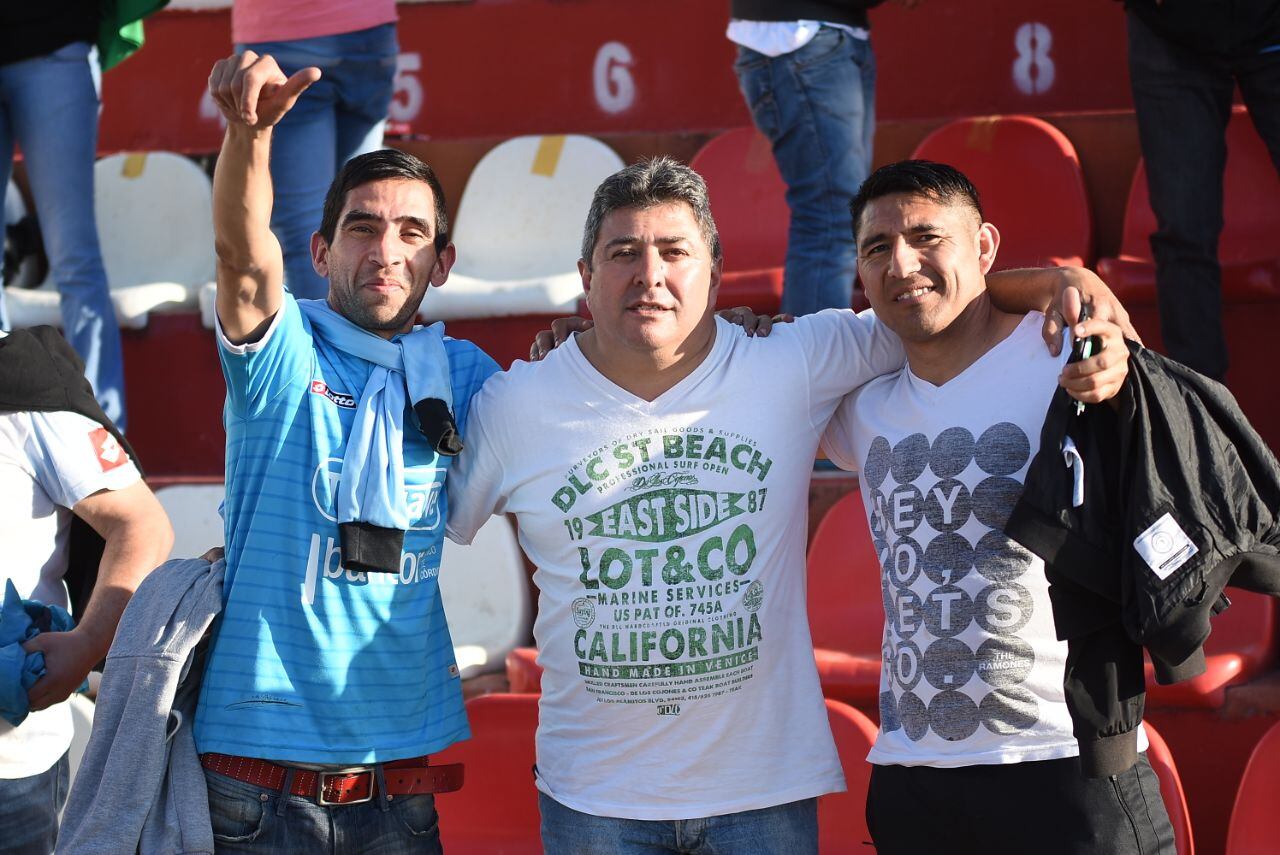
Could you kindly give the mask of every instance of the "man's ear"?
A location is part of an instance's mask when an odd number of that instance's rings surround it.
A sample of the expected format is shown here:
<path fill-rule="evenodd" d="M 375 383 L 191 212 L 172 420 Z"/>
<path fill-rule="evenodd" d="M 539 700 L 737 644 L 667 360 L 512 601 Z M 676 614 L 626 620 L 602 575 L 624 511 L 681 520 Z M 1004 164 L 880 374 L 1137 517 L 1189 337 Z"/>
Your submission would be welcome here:
<path fill-rule="evenodd" d="M 578 270 L 582 283 L 585 298 L 589 306 L 591 301 L 591 289 L 592 271 L 588 263 L 585 259 L 579 259 L 578 264 Z"/>
<path fill-rule="evenodd" d="M 990 272 L 995 262 L 1000 241 L 1000 234 L 994 225 L 985 222 L 980 225 L 977 236 L 979 260 L 981 266 L 981 270 L 984 275 Z"/>
<path fill-rule="evenodd" d="M 450 242 L 438 255 L 431 271 L 430 286 L 438 287 L 444 284 L 452 267 L 456 260 L 456 247 Z"/>
<path fill-rule="evenodd" d="M 708 305 L 710 310 L 714 311 L 717 301 L 719 288 L 721 283 L 723 266 L 723 256 L 714 261 L 711 267 L 709 288 L 708 295 Z"/>
<path fill-rule="evenodd" d="M 317 231 L 312 234 L 310 248 L 313 265 L 313 268 L 318 275 L 328 278 L 328 267 L 327 260 L 329 248 L 327 243 L 321 234 Z"/>

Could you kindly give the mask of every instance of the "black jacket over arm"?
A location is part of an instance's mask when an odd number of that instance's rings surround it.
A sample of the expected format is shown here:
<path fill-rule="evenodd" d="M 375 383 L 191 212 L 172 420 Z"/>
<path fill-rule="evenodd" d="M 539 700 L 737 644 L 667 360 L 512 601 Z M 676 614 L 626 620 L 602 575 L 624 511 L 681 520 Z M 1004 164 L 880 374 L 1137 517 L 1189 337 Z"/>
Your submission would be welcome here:
<path fill-rule="evenodd" d="M 1042 432 L 1040 449 L 1026 476 L 1023 494 L 1006 525 L 1006 533 L 1045 560 L 1058 637 L 1069 642 L 1064 688 L 1087 775 L 1117 775 L 1136 760 L 1136 730 L 1144 709 L 1143 646 L 1150 653 L 1159 683 L 1174 683 L 1204 672 L 1203 644 L 1210 632 L 1210 617 L 1230 605 L 1222 590 L 1228 585 L 1280 596 L 1280 467 L 1269 448 L 1249 425 L 1227 388 L 1155 353 L 1130 344 L 1129 376 L 1118 400 L 1118 411 L 1095 405 L 1076 417 L 1074 403 L 1060 388 L 1050 406 Z M 1084 461 L 1084 503 L 1073 508 L 1074 471 L 1064 463 L 1063 443 L 1070 435 Z"/>

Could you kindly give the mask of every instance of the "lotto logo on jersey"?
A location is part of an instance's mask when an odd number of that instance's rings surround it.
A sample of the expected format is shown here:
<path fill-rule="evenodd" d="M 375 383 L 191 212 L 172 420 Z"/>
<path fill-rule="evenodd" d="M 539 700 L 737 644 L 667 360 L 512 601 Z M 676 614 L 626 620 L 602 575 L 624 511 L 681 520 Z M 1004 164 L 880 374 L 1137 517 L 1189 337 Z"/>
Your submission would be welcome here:
<path fill-rule="evenodd" d="M 129 456 L 114 435 L 104 428 L 100 427 L 89 432 L 89 439 L 102 471 L 108 472 L 129 462 Z"/>
<path fill-rule="evenodd" d="M 343 408 L 352 409 L 356 408 L 356 401 L 352 396 L 335 391 L 329 388 L 325 382 L 321 380 L 313 380 L 310 387 L 312 393 L 323 395 L 336 405 Z"/>

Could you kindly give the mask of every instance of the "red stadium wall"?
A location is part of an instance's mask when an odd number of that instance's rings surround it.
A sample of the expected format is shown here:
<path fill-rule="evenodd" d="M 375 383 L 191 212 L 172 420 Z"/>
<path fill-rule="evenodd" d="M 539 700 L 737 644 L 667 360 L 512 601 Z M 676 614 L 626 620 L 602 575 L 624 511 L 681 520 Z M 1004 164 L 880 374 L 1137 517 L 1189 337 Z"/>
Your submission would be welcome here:
<path fill-rule="evenodd" d="M 393 132 L 436 140 L 557 132 L 596 134 L 677 133 L 741 126 L 750 123 L 731 69 L 735 48 L 724 38 L 728 0 L 653 0 L 641 5 L 610 0 L 476 0 L 472 2 L 401 5 L 399 74 L 392 110 Z M 1129 108 L 1123 18 L 1120 5 L 1112 0 L 930 0 L 910 12 L 890 3 L 873 10 L 873 39 L 878 57 L 878 113 L 883 120 L 914 119 L 988 113 L 1090 111 Z M 187 152 L 214 152 L 222 136 L 216 112 L 204 93 L 209 67 L 230 50 L 229 11 L 167 11 L 147 21 L 147 47 L 104 77 L 104 106 L 99 146 L 105 151 L 162 149 Z"/>

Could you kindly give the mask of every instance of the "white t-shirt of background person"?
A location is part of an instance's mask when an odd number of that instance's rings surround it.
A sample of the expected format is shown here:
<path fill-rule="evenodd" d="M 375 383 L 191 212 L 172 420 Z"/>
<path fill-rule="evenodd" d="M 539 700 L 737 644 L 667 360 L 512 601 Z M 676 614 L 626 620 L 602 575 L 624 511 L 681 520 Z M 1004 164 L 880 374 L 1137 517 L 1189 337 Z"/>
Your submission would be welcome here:
<path fill-rule="evenodd" d="M 140 479 L 139 472 L 120 443 L 101 425 L 75 412 L 0 412 L 0 544 L 4 544 L 5 559 L 0 565 L 0 587 L 10 578 L 21 597 L 67 608 L 67 590 L 62 578 L 66 569 L 71 507 L 99 490 L 124 488 Z M 64 702 L 28 716 L 18 729 L 0 718 L 0 779 L 14 779 L 40 774 L 54 765 L 71 744 L 72 726 L 69 704 Z"/>
<path fill-rule="evenodd" d="M 1042 424 L 1066 356 L 1049 356 L 1040 333 L 1043 315 L 1031 312 L 1011 334 L 956 377 L 939 387 L 920 379 L 907 368 L 868 384 L 840 405 L 821 443 L 828 456 L 842 468 L 860 471 L 860 486 L 881 568 L 886 621 L 880 696 L 881 727 L 869 759 L 872 763 L 948 767 L 1055 759 L 1079 754 L 1062 688 L 1067 644 L 1056 639 L 1042 561 L 1003 534 L 1003 527 L 1022 489 L 1022 480 L 1038 447 Z"/>
<path fill-rule="evenodd" d="M 738 19 L 731 19 L 726 29 L 726 36 L 731 42 L 748 48 L 769 57 L 775 57 L 791 53 L 805 46 L 816 37 L 822 25 L 842 30 L 851 36 L 866 41 L 869 37 L 869 31 L 864 28 L 834 23 L 809 20 L 783 21 L 762 21 Z"/>
<path fill-rule="evenodd" d="M 738 328 L 718 319 L 713 350 L 690 375 L 651 403 L 635 397 L 599 374 L 572 339 L 538 364 L 519 363 L 489 380 L 473 401 L 465 449 L 448 481 L 448 535 L 465 544 L 492 512 L 516 515 L 521 546 L 536 566 L 539 605 L 534 631 L 543 672 L 537 745 L 537 787 L 573 810 L 602 816 L 648 820 L 685 819 L 765 808 L 845 788 L 818 681 L 806 616 L 805 559 L 808 488 L 818 441 L 841 396 L 873 377 L 902 366 L 901 343 L 880 324 L 847 311 L 830 310 L 775 327 L 769 338 L 749 338 Z"/>

